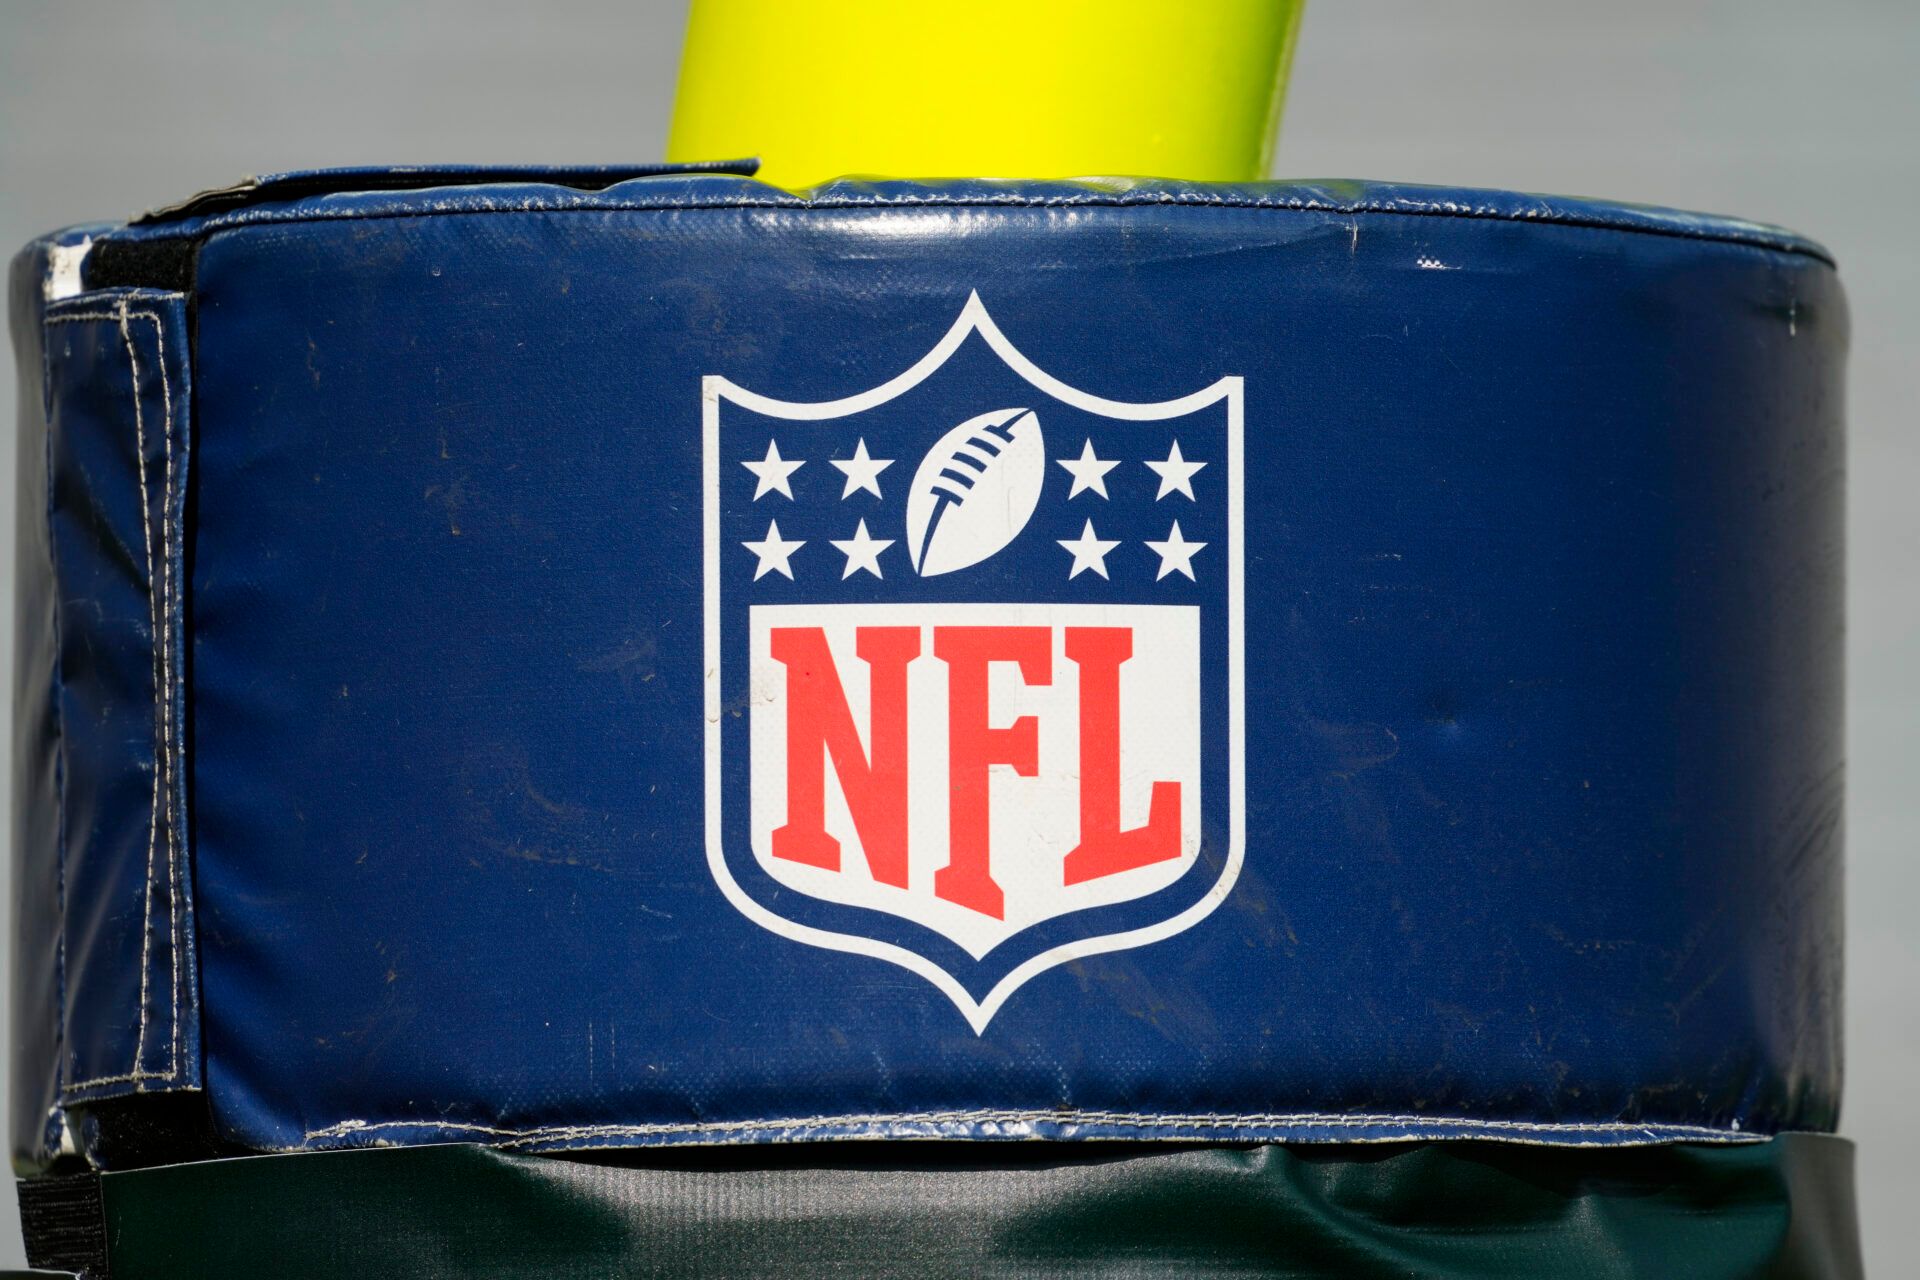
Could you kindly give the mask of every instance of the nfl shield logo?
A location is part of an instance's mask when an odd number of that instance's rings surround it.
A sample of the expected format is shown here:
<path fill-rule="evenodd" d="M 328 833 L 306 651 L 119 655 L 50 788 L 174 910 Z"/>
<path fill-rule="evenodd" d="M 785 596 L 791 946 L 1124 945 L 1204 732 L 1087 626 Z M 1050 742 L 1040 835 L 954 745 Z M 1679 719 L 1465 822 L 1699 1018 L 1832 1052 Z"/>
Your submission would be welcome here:
<path fill-rule="evenodd" d="M 1243 857 L 1242 379 L 1230 376 L 1176 400 L 1134 404 L 1079 390 L 1025 358 L 973 295 L 943 339 L 907 371 L 864 392 L 832 401 L 787 401 L 711 375 L 704 379 L 706 853 L 719 888 L 751 920 L 792 941 L 871 957 L 913 970 L 948 996 L 978 1034 L 1022 983 L 1072 959 L 1161 941 L 1203 920 L 1231 891 Z"/>

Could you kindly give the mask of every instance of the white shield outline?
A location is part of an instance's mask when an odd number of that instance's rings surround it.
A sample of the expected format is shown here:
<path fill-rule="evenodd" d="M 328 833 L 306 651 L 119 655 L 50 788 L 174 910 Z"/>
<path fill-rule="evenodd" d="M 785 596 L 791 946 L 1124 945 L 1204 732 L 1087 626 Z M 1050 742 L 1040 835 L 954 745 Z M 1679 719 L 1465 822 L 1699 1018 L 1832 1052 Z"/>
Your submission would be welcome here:
<path fill-rule="evenodd" d="M 925 356 L 899 375 L 864 392 L 831 401 L 792 402 L 752 392 L 717 374 L 702 378 L 703 450 L 706 854 L 711 874 L 730 903 L 749 919 L 776 934 L 803 944 L 885 960 L 924 977 L 953 1002 L 976 1034 L 981 1035 L 1005 1001 L 1028 980 L 1056 966 L 1091 955 L 1143 946 L 1177 935 L 1209 916 L 1233 890 L 1244 859 L 1244 830 L 1243 377 L 1230 375 L 1188 396 L 1148 404 L 1111 400 L 1079 390 L 1044 372 L 1010 343 L 974 291 L 951 328 Z M 1226 402 L 1228 447 L 1229 850 L 1219 878 L 1200 899 L 1167 920 L 1123 932 L 1076 940 L 1033 956 L 1009 972 L 978 1002 L 945 968 L 906 948 L 867 937 L 797 924 L 764 907 L 741 888 L 727 865 L 722 846 L 722 687 L 721 682 L 719 452 L 720 404 L 724 400 L 765 416 L 794 421 L 834 420 L 891 401 L 930 377 L 976 332 L 1008 368 L 1039 390 L 1084 412 L 1126 421 L 1156 421 L 1187 416 L 1220 401 Z"/>

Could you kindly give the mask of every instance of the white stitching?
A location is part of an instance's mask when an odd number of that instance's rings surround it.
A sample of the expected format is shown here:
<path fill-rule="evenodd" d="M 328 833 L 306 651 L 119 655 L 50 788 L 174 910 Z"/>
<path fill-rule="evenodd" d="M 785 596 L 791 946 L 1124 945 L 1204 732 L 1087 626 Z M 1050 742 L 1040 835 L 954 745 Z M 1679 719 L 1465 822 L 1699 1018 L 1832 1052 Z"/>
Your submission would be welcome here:
<path fill-rule="evenodd" d="M 1410 1132 L 1447 1129 L 1504 1133 L 1660 1134 L 1737 1141 L 1759 1140 L 1768 1135 L 1694 1125 L 1652 1122 L 1538 1122 L 1441 1116 L 1294 1113 L 1290 1114 L 1157 1114 L 1104 1111 L 978 1110 L 937 1112 L 839 1115 L 716 1122 L 557 1126 L 515 1129 L 459 1122 L 427 1120 L 372 1122 L 351 1119 L 305 1133 L 306 1141 L 396 1130 L 426 1130 L 481 1134 L 506 1140 L 501 1145 L 510 1146 L 598 1137 L 748 1133 L 847 1126 L 964 1124 L 969 1123 L 1032 1123 L 1183 1128 L 1188 1130 L 1311 1128 L 1401 1128 Z"/>
<path fill-rule="evenodd" d="M 181 936 L 174 778 L 174 751 L 171 712 L 174 690 L 171 662 L 172 618 L 171 506 L 173 501 L 174 467 L 172 443 L 173 411 L 164 337 L 164 328 L 157 313 L 142 313 L 154 323 L 164 409 L 165 476 L 161 517 L 161 543 L 158 635 L 160 678 L 161 757 L 164 769 L 170 940 L 170 1012 L 172 1036 L 169 1075 L 178 1077 L 180 1069 L 181 1036 L 180 1001 Z"/>
<path fill-rule="evenodd" d="M 118 310 L 111 312 L 66 312 L 58 314 L 48 314 L 43 323 L 50 324 L 83 321 L 118 321 L 122 318 Z M 150 316 L 152 312 L 138 312 L 130 314 L 137 316 Z"/>
<path fill-rule="evenodd" d="M 147 483 L 140 368 L 128 321 L 128 305 L 123 299 L 118 308 L 119 330 L 129 358 L 136 437 L 137 465 L 141 503 L 140 520 L 147 561 L 150 619 L 157 637 L 159 625 L 155 608 L 153 540 L 148 520 L 149 498 Z M 150 959 L 152 943 L 151 919 L 154 857 L 161 796 L 159 763 L 155 761 L 146 862 L 146 882 L 143 901 L 143 922 L 138 1029 L 132 1071 L 137 1074 L 143 1071 L 144 1048 L 148 1030 L 148 1006 Z M 156 697 L 161 693 L 159 677 L 154 676 Z"/>
<path fill-rule="evenodd" d="M 144 910 L 139 1020 L 133 1068 L 130 1072 L 67 1082 L 69 1094 L 111 1084 L 176 1079 L 180 1072 L 181 1033 L 180 1004 L 180 932 L 177 861 L 172 788 L 173 764 L 171 725 L 170 613 L 171 567 L 165 565 L 156 584 L 153 542 L 147 516 L 149 503 L 138 356 L 126 322 L 140 318 L 154 323 L 164 408 L 163 443 L 167 458 L 162 509 L 162 565 L 169 540 L 173 481 L 172 444 L 173 417 L 170 376 L 165 359 L 164 322 L 153 310 L 132 311 L 124 299 L 114 311 L 68 312 L 45 316 L 45 322 L 116 321 L 128 351 L 132 380 L 143 539 L 147 552 L 150 611 L 162 672 L 155 682 L 162 722 L 150 819 Z M 163 771 L 166 783 L 170 934 L 171 938 L 169 1008 L 172 1031 L 169 1070 L 161 1072 L 145 1070 L 141 1062 L 147 1033 L 153 869 Z"/>
<path fill-rule="evenodd" d="M 129 1073 L 98 1077 L 82 1081 L 69 1082 L 66 1088 L 68 1095 L 84 1091 L 96 1087 L 110 1084 L 151 1080 L 167 1080 L 171 1078 L 168 1073 L 136 1070 Z"/>

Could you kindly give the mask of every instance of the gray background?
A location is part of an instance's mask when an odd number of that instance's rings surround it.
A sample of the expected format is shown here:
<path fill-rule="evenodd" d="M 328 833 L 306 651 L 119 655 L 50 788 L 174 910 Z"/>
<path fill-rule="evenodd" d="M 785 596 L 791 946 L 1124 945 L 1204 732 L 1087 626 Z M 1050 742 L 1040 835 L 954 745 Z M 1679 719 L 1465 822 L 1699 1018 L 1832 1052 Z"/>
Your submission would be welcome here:
<path fill-rule="evenodd" d="M 1912 921 L 1920 874 L 1913 856 L 1920 825 L 1920 642 L 1913 562 L 1920 553 L 1920 439 L 1912 429 L 1920 359 L 1920 5 L 1900 0 L 1448 0 L 1314 0 L 1306 20 L 1275 171 L 1299 177 L 1357 176 L 1592 195 L 1723 212 L 1782 223 L 1822 240 L 1837 253 L 1853 307 L 1851 481 L 1849 1075 L 1844 1128 L 1857 1140 L 1869 1268 L 1880 1275 L 1904 1274 L 1920 1254 L 1920 1011 L 1913 996 L 1920 952 Z M 132 5 L 0 0 L 0 254 L 58 224 L 115 217 L 253 172 L 318 165 L 442 161 L 615 161 L 657 158 L 662 148 L 684 13 L 675 0 L 546 0 L 542 4 L 193 2 Z M 0 448 L 0 539 L 12 540 L 12 447 Z M 20 1256 L 10 1195 L 0 1220 L 0 1266 Z M 13 548 L 0 546 L 0 595 L 10 610 Z M 0 360 L 0 413 L 13 411 L 12 367 Z M 11 626 L 0 631 L 0 667 L 11 668 Z"/>

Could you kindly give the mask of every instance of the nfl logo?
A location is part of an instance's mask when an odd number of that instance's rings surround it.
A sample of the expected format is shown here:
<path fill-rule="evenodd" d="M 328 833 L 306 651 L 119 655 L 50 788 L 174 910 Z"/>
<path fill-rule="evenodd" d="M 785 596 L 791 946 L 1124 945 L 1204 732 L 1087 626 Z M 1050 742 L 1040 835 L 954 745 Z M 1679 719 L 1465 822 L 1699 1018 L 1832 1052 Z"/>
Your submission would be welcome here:
<path fill-rule="evenodd" d="M 1078 390 L 1024 357 L 973 295 L 941 342 L 897 378 L 841 400 L 798 402 L 747 390 L 716 374 L 704 378 L 706 817 L 708 865 L 725 896 L 750 919 L 790 941 L 868 956 L 913 970 L 948 996 L 978 1035 L 1021 984 L 1071 959 L 1159 942 L 1202 921 L 1231 891 L 1243 857 L 1242 379 L 1230 376 L 1176 400 L 1134 404 Z"/>

